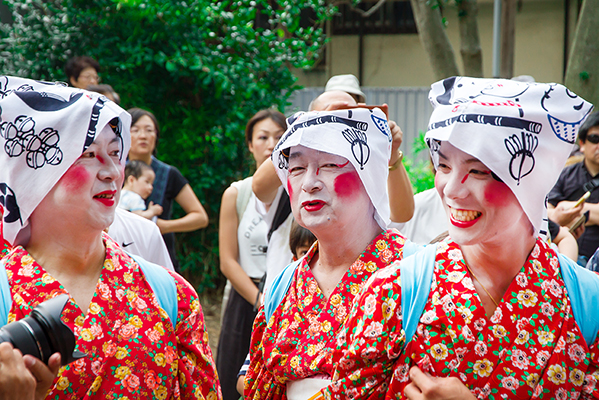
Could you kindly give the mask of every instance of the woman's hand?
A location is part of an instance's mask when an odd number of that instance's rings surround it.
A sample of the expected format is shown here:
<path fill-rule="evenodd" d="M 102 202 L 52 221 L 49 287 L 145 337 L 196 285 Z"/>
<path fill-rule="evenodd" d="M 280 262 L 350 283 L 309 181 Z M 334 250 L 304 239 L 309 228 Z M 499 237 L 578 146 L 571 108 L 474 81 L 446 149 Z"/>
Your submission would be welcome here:
<path fill-rule="evenodd" d="M 38 359 L 30 355 L 25 355 L 23 358 L 25 365 L 37 382 L 35 393 L 35 400 L 41 400 L 45 398 L 48 391 L 51 387 L 61 365 L 61 358 L 60 353 L 55 353 L 50 358 L 47 365 Z"/>
<path fill-rule="evenodd" d="M 36 380 L 26 367 L 21 352 L 13 347 L 9 342 L 0 343 L 0 400 L 19 399 L 24 399 L 28 400 L 33 399 L 36 387 Z"/>
<path fill-rule="evenodd" d="M 468 390 L 466 386 L 455 377 L 445 378 L 434 377 L 424 373 L 417 367 L 412 367 L 409 372 L 411 382 L 404 390 L 404 394 L 409 400 L 432 399 L 449 400 L 454 399 L 459 400 L 476 399 L 472 393 Z"/>

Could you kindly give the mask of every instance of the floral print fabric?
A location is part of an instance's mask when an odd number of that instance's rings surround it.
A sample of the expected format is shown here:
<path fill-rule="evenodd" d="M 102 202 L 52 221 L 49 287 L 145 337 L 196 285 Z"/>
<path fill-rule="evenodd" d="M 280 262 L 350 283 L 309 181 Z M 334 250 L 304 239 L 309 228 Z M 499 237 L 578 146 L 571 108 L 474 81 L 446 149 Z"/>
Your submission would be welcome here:
<path fill-rule="evenodd" d="M 373 277 L 357 300 L 344 328 L 340 333 L 333 361 L 337 367 L 333 383 L 322 392 L 325 398 L 340 398 L 403 399 L 403 389 L 410 383 L 408 372 L 412 366 L 418 366 L 425 372 L 438 377 L 457 377 L 479 399 L 535 399 L 598 398 L 599 360 L 598 339 L 589 349 L 573 316 L 556 254 L 545 242 L 538 240 L 522 269 L 512 282 L 492 316 L 488 319 L 465 265 L 460 248 L 448 239 L 438 245 L 433 281 L 428 301 L 414 337 L 405 347 L 405 336 L 402 330 L 400 270 L 396 265 L 380 272 Z"/>
<path fill-rule="evenodd" d="M 157 298 L 138 265 L 108 237 L 104 236 L 106 256 L 100 278 L 86 316 L 72 300 L 67 303 L 61 319 L 75 334 L 78 349 L 88 356 L 61 368 L 46 399 L 122 399 L 221 399 L 220 390 L 204 324 L 202 310 L 195 290 L 179 274 L 169 271 L 176 281 L 178 301 L 178 316 L 175 330 L 166 312 L 159 307 Z M 4 259 L 13 300 L 8 322 L 23 319 L 40 303 L 67 291 L 36 262 L 26 250 L 18 246 Z"/>
<path fill-rule="evenodd" d="M 333 366 L 330 354 L 335 347 L 335 338 L 346 318 L 354 298 L 374 272 L 402 258 L 405 239 L 396 231 L 385 231 L 375 238 L 348 270 L 327 301 L 311 271 L 309 263 L 318 250 L 318 242 L 313 246 L 298 267 L 288 292 L 270 319 L 266 321 L 263 307 L 259 312 L 255 320 L 250 349 L 251 360 L 245 383 L 245 399 L 286 399 L 286 382 L 306 378 L 322 377 L 328 379 L 332 376 Z"/>

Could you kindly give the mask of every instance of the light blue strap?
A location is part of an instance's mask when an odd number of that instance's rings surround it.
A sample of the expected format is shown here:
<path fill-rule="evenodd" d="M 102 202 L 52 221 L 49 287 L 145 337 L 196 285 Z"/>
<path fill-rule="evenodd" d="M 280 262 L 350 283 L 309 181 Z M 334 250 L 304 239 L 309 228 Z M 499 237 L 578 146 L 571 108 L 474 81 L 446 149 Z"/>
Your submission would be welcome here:
<path fill-rule="evenodd" d="M 175 280 L 166 269 L 156 264 L 150 262 L 136 255 L 129 254 L 138 264 L 155 294 L 161 307 L 166 311 L 174 327 L 176 327 L 178 310 L 177 291 Z"/>
<path fill-rule="evenodd" d="M 405 344 L 407 345 L 414 335 L 421 316 L 423 312 L 429 296 L 434 269 L 437 244 L 432 244 L 426 246 L 420 251 L 402 260 L 400 265 L 401 287 L 402 293 L 401 298 L 402 316 L 403 326 L 405 333 Z"/>
<path fill-rule="evenodd" d="M 0 327 L 6 325 L 8 321 L 8 315 L 10 311 L 12 304 L 12 297 L 8 281 L 4 260 L 0 260 L 0 293 L 2 301 L 2 305 L 0 305 Z"/>
<path fill-rule="evenodd" d="M 403 247 L 403 257 L 401 258 L 406 258 L 416 253 L 425 248 L 425 246 L 414 243 L 407 239 L 406 240 Z"/>
<path fill-rule="evenodd" d="M 581 267 L 575 262 L 562 254 L 558 253 L 561 271 L 568 293 L 572 308 L 572 312 L 586 342 L 589 347 L 593 344 L 599 331 L 599 276 L 593 272 Z"/>
<path fill-rule="evenodd" d="M 288 291 L 293 279 L 294 273 L 300 263 L 301 259 L 290 264 L 275 278 L 270 287 L 265 293 L 264 305 L 266 320 L 268 322 L 275 311 Z"/>

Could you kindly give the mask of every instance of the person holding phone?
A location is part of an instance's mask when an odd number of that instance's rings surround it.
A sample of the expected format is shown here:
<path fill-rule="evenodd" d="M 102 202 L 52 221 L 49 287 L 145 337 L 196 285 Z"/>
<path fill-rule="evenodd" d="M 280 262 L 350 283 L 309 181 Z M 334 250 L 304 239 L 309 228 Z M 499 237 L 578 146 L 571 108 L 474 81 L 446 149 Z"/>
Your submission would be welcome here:
<path fill-rule="evenodd" d="M 570 228 L 577 223 L 583 228 L 574 229 L 573 233 L 577 238 L 579 249 L 578 263 L 585 267 L 588 260 L 599 246 L 599 189 L 595 188 L 599 185 L 599 112 L 593 112 L 587 117 L 586 121 L 582 124 L 578 133 L 578 139 L 581 151 L 584 157 L 582 161 L 564 168 L 559 177 L 557 182 L 548 195 L 548 214 L 549 218 L 560 225 Z M 583 215 L 588 212 L 588 219 Z M 578 201 L 586 196 L 582 202 Z"/>

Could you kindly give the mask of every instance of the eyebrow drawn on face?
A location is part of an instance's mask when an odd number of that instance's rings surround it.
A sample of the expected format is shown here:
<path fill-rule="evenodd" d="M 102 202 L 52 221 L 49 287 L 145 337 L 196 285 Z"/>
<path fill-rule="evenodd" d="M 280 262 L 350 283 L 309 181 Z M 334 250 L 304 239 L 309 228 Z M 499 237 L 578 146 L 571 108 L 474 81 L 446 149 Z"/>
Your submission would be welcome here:
<path fill-rule="evenodd" d="M 479 159 L 473 157 L 465 160 L 463 162 L 467 164 L 478 163 L 480 163 L 484 165 Z M 442 159 L 448 160 L 447 156 L 445 156 L 439 149 L 438 154 Z"/>

